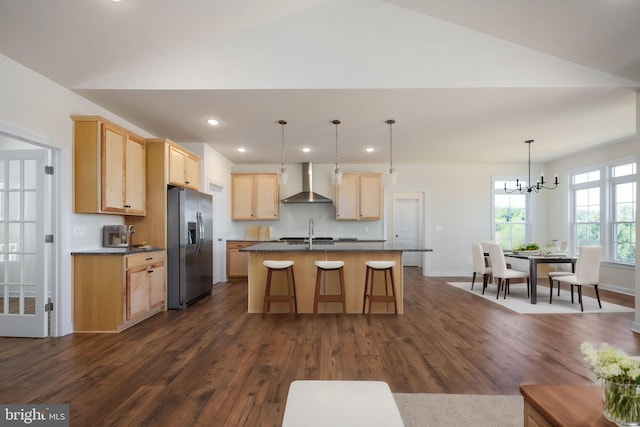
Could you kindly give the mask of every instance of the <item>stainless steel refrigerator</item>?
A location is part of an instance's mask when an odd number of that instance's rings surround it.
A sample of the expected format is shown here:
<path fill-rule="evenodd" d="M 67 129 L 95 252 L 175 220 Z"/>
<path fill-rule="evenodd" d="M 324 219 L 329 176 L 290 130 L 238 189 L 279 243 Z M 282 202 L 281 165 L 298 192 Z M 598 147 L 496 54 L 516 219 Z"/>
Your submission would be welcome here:
<path fill-rule="evenodd" d="M 212 196 L 192 190 L 178 187 L 168 186 L 167 257 L 167 308 L 172 309 L 182 309 L 211 293 L 213 278 L 213 249 Z"/>

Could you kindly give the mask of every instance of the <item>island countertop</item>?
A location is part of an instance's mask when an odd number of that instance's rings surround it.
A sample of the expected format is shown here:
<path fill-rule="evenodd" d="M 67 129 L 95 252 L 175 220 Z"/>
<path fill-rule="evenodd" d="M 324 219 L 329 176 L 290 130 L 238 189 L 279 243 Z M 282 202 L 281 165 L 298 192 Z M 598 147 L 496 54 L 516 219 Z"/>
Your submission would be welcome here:
<path fill-rule="evenodd" d="M 244 248 L 240 249 L 240 252 L 432 252 L 433 249 L 386 242 L 344 242 L 322 243 L 314 243 L 310 249 L 308 243 L 265 242 L 267 243 L 260 243 Z"/>

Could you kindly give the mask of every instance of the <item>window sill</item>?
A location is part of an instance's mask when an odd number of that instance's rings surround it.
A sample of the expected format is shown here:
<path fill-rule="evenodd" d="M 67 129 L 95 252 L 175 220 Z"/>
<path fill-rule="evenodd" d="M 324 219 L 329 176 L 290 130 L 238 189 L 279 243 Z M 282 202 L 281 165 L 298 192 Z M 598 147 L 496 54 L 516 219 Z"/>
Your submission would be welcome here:
<path fill-rule="evenodd" d="M 612 261 L 602 261 L 601 263 L 601 267 L 611 268 L 616 269 L 629 270 L 634 271 L 635 269 L 635 265 L 633 264 L 629 264 Z"/>

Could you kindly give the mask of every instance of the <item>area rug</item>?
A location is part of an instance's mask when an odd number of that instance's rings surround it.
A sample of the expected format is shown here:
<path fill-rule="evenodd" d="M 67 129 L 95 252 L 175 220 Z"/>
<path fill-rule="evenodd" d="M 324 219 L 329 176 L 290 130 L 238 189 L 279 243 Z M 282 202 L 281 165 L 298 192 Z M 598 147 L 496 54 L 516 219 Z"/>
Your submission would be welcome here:
<path fill-rule="evenodd" d="M 479 427 L 522 427 L 524 423 L 523 409 L 524 405 L 522 396 L 488 395 L 435 394 L 427 393 L 394 393 L 393 395 L 406 427 L 466 427 L 470 426 Z"/>
<path fill-rule="evenodd" d="M 496 299 L 496 286 L 490 283 L 483 296 L 482 291 L 482 281 L 475 283 L 473 291 L 471 288 L 471 282 L 447 282 L 447 284 L 473 294 L 500 305 L 513 311 L 523 314 L 548 314 L 581 313 L 578 301 L 577 292 L 574 293 L 575 304 L 571 304 L 571 294 L 569 290 L 562 289 L 559 297 L 556 290 L 555 288 L 551 305 L 549 302 L 549 289 L 546 287 L 538 287 L 537 304 L 534 305 L 530 303 L 530 299 L 527 295 L 526 285 L 522 284 L 512 284 L 510 292 L 504 300 L 502 292 L 498 299 Z M 633 312 L 633 308 L 626 307 L 602 301 L 602 309 L 599 308 L 596 299 L 583 295 L 584 313 L 600 313 Z M 592 288 L 588 289 L 584 288 L 586 292 L 593 292 Z"/>

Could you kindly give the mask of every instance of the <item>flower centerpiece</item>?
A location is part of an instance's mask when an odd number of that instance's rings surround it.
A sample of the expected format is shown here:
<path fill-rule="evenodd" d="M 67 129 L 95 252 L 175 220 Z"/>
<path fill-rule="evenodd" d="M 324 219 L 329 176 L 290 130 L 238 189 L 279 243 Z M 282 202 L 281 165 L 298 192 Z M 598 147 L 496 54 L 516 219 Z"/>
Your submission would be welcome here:
<path fill-rule="evenodd" d="M 629 356 L 624 352 L 605 343 L 601 344 L 598 350 L 592 344 L 584 342 L 581 346 L 581 350 L 596 376 L 603 381 L 603 391 L 604 417 L 620 426 L 640 425 L 640 358 Z"/>

